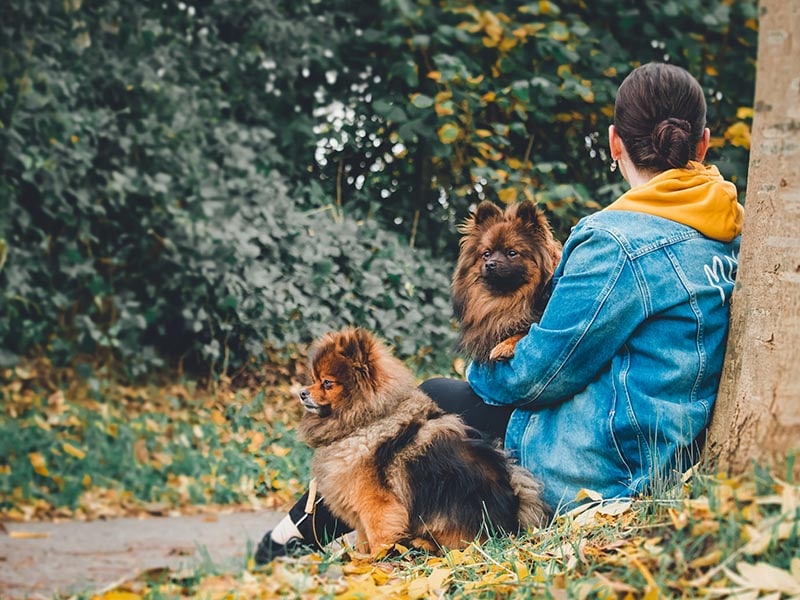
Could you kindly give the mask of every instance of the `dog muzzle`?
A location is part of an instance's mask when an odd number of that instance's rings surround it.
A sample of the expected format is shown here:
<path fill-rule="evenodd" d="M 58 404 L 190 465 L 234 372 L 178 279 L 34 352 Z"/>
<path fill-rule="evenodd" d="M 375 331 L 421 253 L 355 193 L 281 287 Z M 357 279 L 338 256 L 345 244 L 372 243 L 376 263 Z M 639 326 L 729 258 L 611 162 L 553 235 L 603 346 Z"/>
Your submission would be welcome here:
<path fill-rule="evenodd" d="M 329 405 L 323 405 L 316 403 L 308 390 L 304 389 L 299 393 L 300 400 L 305 410 L 320 417 L 328 417 L 331 413 L 331 409 Z"/>

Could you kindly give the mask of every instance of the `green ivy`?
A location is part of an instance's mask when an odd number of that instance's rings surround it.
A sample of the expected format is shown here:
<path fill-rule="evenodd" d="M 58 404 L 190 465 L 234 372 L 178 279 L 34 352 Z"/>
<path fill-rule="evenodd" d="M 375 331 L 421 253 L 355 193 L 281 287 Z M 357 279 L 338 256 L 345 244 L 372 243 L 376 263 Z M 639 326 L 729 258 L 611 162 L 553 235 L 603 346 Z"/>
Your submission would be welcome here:
<path fill-rule="evenodd" d="M 473 203 L 484 197 L 506 202 L 529 196 L 545 206 L 560 237 L 583 215 L 597 209 L 621 191 L 621 181 L 608 173 L 604 137 L 617 84 L 639 62 L 668 59 L 688 67 L 701 80 L 709 98 L 709 124 L 716 137 L 712 159 L 744 192 L 755 62 L 756 2 L 685 0 L 628 2 L 564 0 L 522 4 L 505 0 L 473 5 L 462 2 L 232 0 L 168 3 L 157 0 L 7 0 L 0 33 L 0 367 L 16 363 L 22 355 L 44 354 L 63 366 L 83 361 L 118 363 L 134 377 L 173 360 L 216 375 L 263 360 L 267 350 L 309 342 L 324 331 L 353 323 L 377 330 L 423 370 L 450 370 L 452 330 L 448 297 L 449 275 L 458 246 L 456 226 Z"/>

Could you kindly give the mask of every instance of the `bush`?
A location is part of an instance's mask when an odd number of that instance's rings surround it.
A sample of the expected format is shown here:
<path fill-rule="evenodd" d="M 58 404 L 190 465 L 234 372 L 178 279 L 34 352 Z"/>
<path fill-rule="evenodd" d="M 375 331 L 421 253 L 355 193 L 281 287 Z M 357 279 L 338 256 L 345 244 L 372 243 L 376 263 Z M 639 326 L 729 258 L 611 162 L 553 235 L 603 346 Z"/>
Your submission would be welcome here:
<path fill-rule="evenodd" d="M 620 178 L 609 179 L 603 138 L 618 81 L 639 61 L 668 59 L 689 67 L 707 91 L 716 163 L 744 189 L 755 62 L 756 2 L 644 1 L 631 8 L 609 0 L 520 3 L 498 0 L 479 7 L 458 2 L 424 3 L 331 0 L 325 3 L 272 0 L 178 2 L 105 0 L 7 0 L 0 37 L 0 366 L 12 364 L 22 355 L 45 354 L 59 364 L 72 364 L 89 354 L 92 362 L 116 362 L 136 376 L 173 358 L 216 375 L 264 358 L 264 349 L 308 342 L 322 331 L 351 322 L 375 329 L 422 368 L 442 371 L 449 360 L 448 274 L 458 248 L 455 224 L 484 196 L 506 202 L 529 196 L 545 206 L 562 238 L 579 217 L 599 207 L 621 190 Z"/>
<path fill-rule="evenodd" d="M 265 358 L 265 350 L 309 342 L 328 330 L 350 324 L 363 325 L 383 334 L 404 358 L 415 357 L 424 370 L 446 370 L 453 332 L 449 320 L 449 269 L 445 262 L 403 245 L 397 235 L 384 231 L 372 220 L 358 222 L 340 215 L 336 209 L 301 211 L 279 176 L 254 174 L 238 183 L 237 202 L 164 202 L 157 216 L 132 222 L 149 228 L 121 233 L 113 243 L 113 264 L 94 256 L 94 251 L 112 254 L 106 246 L 65 242 L 57 257 L 52 256 L 52 245 L 22 245 L 15 236 L 5 275 L 1 327 L 4 348 L 19 354 L 44 341 L 63 363 L 78 354 L 103 354 L 120 359 L 131 375 L 140 375 L 166 357 L 184 358 L 190 366 L 208 368 L 214 375 Z M 48 277 L 59 282 L 59 292 L 49 296 L 47 287 L 34 285 Z M 209 184 L 201 193 L 219 193 Z M 96 230 L 96 237 L 112 238 Z M 151 229 L 157 219 L 159 233 Z"/>
<path fill-rule="evenodd" d="M 348 325 L 361 325 L 382 333 L 404 358 L 415 356 L 422 367 L 446 369 L 447 357 L 430 351 L 450 348 L 452 339 L 449 298 L 449 269 L 445 263 L 401 244 L 399 236 L 382 230 L 375 221 L 357 221 L 341 216 L 334 207 L 301 212 L 278 177 L 268 176 L 262 180 L 263 190 L 229 211 L 224 207 L 204 220 L 180 219 L 177 233 L 165 258 L 179 277 L 168 278 L 156 296 L 167 306 L 179 307 L 179 311 L 158 320 L 163 323 L 182 323 L 179 338 L 196 340 L 192 350 L 225 372 L 231 364 L 239 365 L 248 357 L 262 358 L 265 340 L 278 347 L 310 341 L 328 330 Z"/>
<path fill-rule="evenodd" d="M 9 8 L 14 18 L 3 25 L 4 87 L 15 91 L 2 101 L 4 154 L 2 191 L 9 218 L 3 223 L 9 255 L 1 274 L 0 329 L 1 363 L 13 363 L 19 355 L 42 351 L 64 365 L 86 354 L 96 361 L 117 361 L 134 376 L 173 357 L 216 374 L 264 358 L 264 348 L 307 342 L 324 330 L 352 323 L 373 328 L 388 338 L 405 358 L 416 354 L 424 365 L 432 365 L 429 349 L 447 347 L 450 338 L 447 267 L 423 252 L 413 252 L 396 236 L 381 230 L 374 220 L 357 222 L 333 210 L 309 213 L 304 206 L 329 204 L 317 186 L 290 184 L 281 172 L 288 169 L 273 129 L 263 125 L 268 116 L 252 108 L 262 125 L 241 112 L 234 82 L 246 87 L 246 79 L 235 74 L 252 60 L 235 61 L 238 45 L 224 39 L 226 26 L 244 8 L 217 9 L 217 38 L 202 32 L 203 20 L 162 8 L 160 3 L 91 5 L 17 2 Z"/>

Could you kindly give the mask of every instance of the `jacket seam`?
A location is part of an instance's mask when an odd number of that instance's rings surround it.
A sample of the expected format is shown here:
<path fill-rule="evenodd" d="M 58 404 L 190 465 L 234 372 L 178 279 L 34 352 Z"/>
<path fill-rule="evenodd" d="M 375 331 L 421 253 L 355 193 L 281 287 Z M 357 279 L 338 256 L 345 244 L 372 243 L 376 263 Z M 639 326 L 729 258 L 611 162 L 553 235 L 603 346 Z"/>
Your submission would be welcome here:
<path fill-rule="evenodd" d="M 612 378 L 612 388 L 614 395 L 613 407 L 609 416 L 609 431 L 614 444 L 614 447 L 620 460 L 620 462 L 627 472 L 627 480 L 625 483 L 626 487 L 630 487 L 633 482 L 633 471 L 624 454 L 621 449 L 619 442 L 617 433 L 614 425 L 614 421 L 617 411 L 617 406 L 618 400 L 623 399 L 617 388 L 618 383 L 617 378 Z M 625 389 L 624 384 L 621 384 L 623 393 Z"/>
<path fill-rule="evenodd" d="M 674 270 L 689 297 L 689 304 L 694 316 L 696 329 L 695 338 L 695 347 L 698 358 L 698 367 L 689 398 L 692 403 L 698 399 L 698 391 L 704 378 L 707 364 L 707 357 L 705 352 L 704 335 L 704 321 L 702 313 L 697 301 L 697 294 L 695 289 L 689 282 L 675 255 L 668 249 L 664 249 Z"/>
<path fill-rule="evenodd" d="M 638 262 L 631 261 L 631 267 L 634 278 L 642 300 L 644 312 L 644 318 L 647 319 L 653 314 L 653 304 L 649 286 L 647 280 L 639 266 Z"/>
<path fill-rule="evenodd" d="M 623 388 L 626 413 L 631 422 L 631 426 L 635 433 L 640 456 L 639 461 L 640 465 L 650 464 L 652 457 L 652 452 L 649 444 L 644 434 L 636 416 L 632 401 L 628 392 L 628 387 L 626 383 L 627 377 L 630 367 L 630 352 L 626 344 L 625 349 L 625 364 L 620 373 L 620 378 L 623 382 Z"/>
<path fill-rule="evenodd" d="M 676 233 L 639 247 L 631 253 L 632 259 L 636 259 L 645 255 L 676 244 L 684 242 L 691 239 L 701 238 L 703 237 L 701 233 L 686 226 L 689 231 Z"/>
<path fill-rule="evenodd" d="M 587 228 L 599 231 L 603 231 L 614 237 L 631 260 L 635 260 L 645 255 L 665 247 L 686 241 L 690 239 L 704 238 L 703 234 L 687 225 L 652 215 L 648 216 L 666 221 L 682 229 L 641 246 L 636 246 L 630 242 L 627 238 L 623 238 L 616 229 L 603 223 L 596 223 L 590 220 L 587 224 Z"/>
<path fill-rule="evenodd" d="M 529 403 L 535 402 L 544 391 L 565 367 L 566 363 L 578 347 L 597 318 L 597 316 L 602 309 L 616 285 L 625 267 L 629 263 L 628 256 L 618 239 L 612 232 L 608 232 L 616 241 L 621 252 L 612 276 L 608 278 L 607 283 L 598 297 L 598 301 L 590 319 L 575 340 L 568 344 L 559 359 L 554 362 L 554 367 L 550 375 L 543 378 L 539 386 L 533 389 L 527 399 Z"/>

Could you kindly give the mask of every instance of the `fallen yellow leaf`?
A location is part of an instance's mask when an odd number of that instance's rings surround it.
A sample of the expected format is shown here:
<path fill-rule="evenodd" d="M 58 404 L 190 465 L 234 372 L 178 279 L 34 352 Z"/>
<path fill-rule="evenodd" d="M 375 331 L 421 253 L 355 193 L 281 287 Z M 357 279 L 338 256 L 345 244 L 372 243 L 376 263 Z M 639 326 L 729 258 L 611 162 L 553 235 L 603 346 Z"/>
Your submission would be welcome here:
<path fill-rule="evenodd" d="M 134 455 L 138 462 L 142 463 L 146 463 L 149 458 L 149 455 L 147 447 L 147 440 L 144 438 L 139 438 L 134 444 Z"/>
<path fill-rule="evenodd" d="M 143 596 L 132 592 L 117 590 L 112 590 L 98 595 L 92 596 L 92 600 L 140 600 Z"/>
<path fill-rule="evenodd" d="M 715 550 L 690 562 L 689 566 L 693 569 L 701 568 L 718 565 L 722 557 L 722 552 L 719 550 Z"/>
<path fill-rule="evenodd" d="M 575 500 L 579 501 L 587 498 L 595 502 L 602 501 L 603 499 L 602 495 L 595 491 L 587 488 L 581 488 L 576 495 Z"/>
<path fill-rule="evenodd" d="M 46 538 L 50 536 L 50 532 L 41 532 L 19 531 L 12 531 L 8 534 L 10 538 L 19 539 L 33 539 Z"/>
<path fill-rule="evenodd" d="M 739 573 L 748 583 L 750 588 L 768 591 L 774 591 L 781 592 L 790 596 L 794 596 L 800 593 L 800 581 L 796 580 L 789 572 L 764 562 L 753 564 L 742 561 L 736 564 Z"/>
<path fill-rule="evenodd" d="M 530 576 L 530 572 L 526 564 L 519 560 L 514 561 L 514 569 L 516 573 L 518 578 L 520 581 L 529 577 Z"/>
<path fill-rule="evenodd" d="M 211 418 L 214 423 L 219 426 L 226 424 L 226 419 L 224 415 L 218 410 L 212 410 L 211 413 Z"/>
<path fill-rule="evenodd" d="M 65 442 L 62 446 L 65 453 L 66 453 L 80 460 L 84 459 L 86 455 L 84 451 L 76 447 L 69 443 Z"/>
<path fill-rule="evenodd" d="M 451 569 L 445 568 L 435 568 L 427 578 L 429 590 L 434 591 L 443 589 L 446 581 L 451 577 Z"/>
<path fill-rule="evenodd" d="M 248 451 L 252 453 L 256 453 L 260 450 L 263 443 L 264 443 L 265 437 L 263 433 L 259 431 L 251 432 L 251 439 L 248 445 Z"/>
<path fill-rule="evenodd" d="M 719 522 L 713 520 L 707 519 L 700 522 L 694 524 L 691 531 L 693 536 L 699 536 L 705 534 L 714 534 L 718 532 L 720 527 Z"/>
<path fill-rule="evenodd" d="M 46 465 L 46 461 L 44 457 L 38 452 L 30 452 L 29 455 L 29 460 L 34 469 L 35 472 L 40 475 L 45 477 L 49 476 L 49 472 Z"/>
<path fill-rule="evenodd" d="M 291 449 L 286 447 L 277 445 L 273 443 L 270 447 L 270 452 L 275 456 L 280 457 L 284 457 L 291 453 Z"/>
<path fill-rule="evenodd" d="M 632 506 L 632 502 L 629 500 L 619 500 L 603 505 L 598 508 L 598 513 L 610 516 L 616 516 L 628 512 Z"/>

